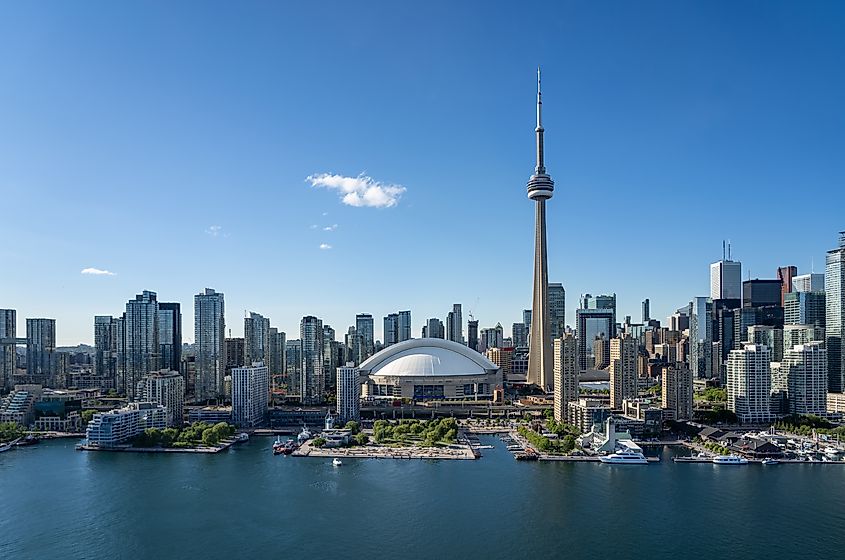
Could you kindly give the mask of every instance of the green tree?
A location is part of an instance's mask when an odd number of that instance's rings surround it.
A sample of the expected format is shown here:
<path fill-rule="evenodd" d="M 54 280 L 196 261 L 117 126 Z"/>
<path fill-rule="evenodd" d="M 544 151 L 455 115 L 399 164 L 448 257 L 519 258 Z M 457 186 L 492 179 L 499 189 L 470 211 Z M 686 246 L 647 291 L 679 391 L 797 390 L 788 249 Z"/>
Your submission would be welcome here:
<path fill-rule="evenodd" d="M 361 432 L 358 432 L 354 437 L 354 441 L 359 445 L 365 445 L 369 442 L 369 438 L 365 433 Z"/>
<path fill-rule="evenodd" d="M 94 415 L 99 411 L 91 409 L 86 409 L 81 412 L 81 418 L 84 425 L 86 425 L 92 420 Z"/>
<path fill-rule="evenodd" d="M 346 429 L 351 430 L 352 434 L 358 434 L 360 430 L 360 426 L 358 422 L 354 421 L 348 421 L 345 426 Z"/>
<path fill-rule="evenodd" d="M 311 442 L 311 445 L 318 448 L 322 448 L 326 443 L 325 439 L 321 437 L 316 437 L 318 438 L 314 438 Z"/>

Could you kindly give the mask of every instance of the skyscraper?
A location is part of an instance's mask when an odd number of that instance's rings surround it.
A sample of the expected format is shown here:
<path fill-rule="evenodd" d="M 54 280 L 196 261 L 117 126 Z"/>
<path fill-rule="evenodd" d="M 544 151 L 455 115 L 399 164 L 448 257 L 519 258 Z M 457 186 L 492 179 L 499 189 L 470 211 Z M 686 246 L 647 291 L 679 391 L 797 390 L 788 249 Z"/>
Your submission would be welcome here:
<path fill-rule="evenodd" d="M 399 311 L 398 318 L 399 323 L 398 328 L 399 336 L 398 341 L 400 342 L 412 339 L 411 320 L 411 310 L 406 310 L 404 311 Z"/>
<path fill-rule="evenodd" d="M 578 354 L 578 363 L 579 373 L 583 373 L 594 367 L 596 354 L 596 341 L 608 341 L 614 332 L 615 310 L 611 309 L 582 308 L 576 309 L 576 323 Z"/>
<path fill-rule="evenodd" d="M 742 349 L 730 351 L 727 368 L 727 408 L 736 414 L 741 423 L 757 423 L 768 422 L 771 418 L 771 352 L 766 345 L 744 344 Z"/>
<path fill-rule="evenodd" d="M 399 342 L 399 315 L 395 312 L 384 317 L 383 322 L 383 334 L 384 346 L 386 347 Z"/>
<path fill-rule="evenodd" d="M 802 275 L 794 276 L 792 280 L 792 291 L 797 292 L 824 292 L 825 288 L 825 274 L 819 273 L 811 273 Z"/>
<path fill-rule="evenodd" d="M 610 404 L 612 409 L 622 409 L 622 400 L 637 398 L 637 340 L 626 334 L 617 337 L 610 340 Z"/>
<path fill-rule="evenodd" d="M 742 297 L 741 290 L 741 263 L 736 261 L 732 261 L 729 256 L 721 260 L 710 265 L 710 296 L 712 300 L 723 299 L 739 299 Z"/>
<path fill-rule="evenodd" d="M 269 367 L 257 361 L 248 367 L 236 368 L 232 370 L 232 419 L 236 425 L 246 427 L 253 427 L 262 423 L 267 414 L 269 401 Z"/>
<path fill-rule="evenodd" d="M 322 402 L 325 384 L 323 367 L 324 363 L 323 346 L 324 342 L 322 321 L 315 316 L 306 316 L 301 320 L 300 329 L 300 337 L 302 345 L 302 362 L 300 382 L 301 392 L 301 399 L 304 404 L 318 404 Z"/>
<path fill-rule="evenodd" d="M 225 309 L 224 294 L 207 287 L 203 292 L 194 296 L 194 344 L 195 354 L 194 397 L 197 402 L 224 397 L 224 382 L 227 366 L 240 367 L 244 365 L 243 339 L 231 339 L 231 344 L 225 337 Z M 227 350 L 231 347 L 233 355 L 231 365 L 227 357 Z"/>
<path fill-rule="evenodd" d="M 824 329 L 826 318 L 826 295 L 824 291 L 804 291 L 798 292 L 794 291 L 789 293 L 785 294 L 784 311 L 784 323 L 792 325 L 815 325 Z"/>
<path fill-rule="evenodd" d="M 159 302 L 158 319 L 160 364 L 162 369 L 167 369 L 173 371 L 179 371 L 181 361 L 182 341 L 182 320 L 180 304 L 178 303 Z"/>
<path fill-rule="evenodd" d="M 167 426 L 182 428 L 185 386 L 183 377 L 176 371 L 164 369 L 146 374 L 140 380 L 136 389 L 137 400 L 141 402 L 154 402 L 165 407 L 167 411 Z"/>
<path fill-rule="evenodd" d="M 781 367 L 787 381 L 787 397 L 789 414 L 811 415 L 827 415 L 828 364 L 827 351 L 819 342 L 811 342 L 794 346 L 785 350 Z"/>
<path fill-rule="evenodd" d="M 468 326 L 467 343 L 469 348 L 473 350 L 478 351 L 479 347 L 479 339 L 478 320 L 474 320 L 470 319 L 467 324 Z"/>
<path fill-rule="evenodd" d="M 329 324 L 323 324 L 323 378 L 325 384 L 323 388 L 324 391 L 334 386 L 336 379 L 332 374 L 338 365 L 337 361 L 338 355 L 338 347 L 336 339 L 336 332 Z"/>
<path fill-rule="evenodd" d="M 713 301 L 706 297 L 695 297 L 691 303 L 689 352 L 690 352 L 689 364 L 694 378 L 707 379 L 714 377 L 712 353 L 713 345 L 712 322 L 711 318 Z"/>
<path fill-rule="evenodd" d="M 359 377 L 359 370 L 353 363 L 349 362 L 344 366 L 336 368 L 337 376 L 336 382 L 337 386 L 337 396 L 336 411 L 341 421 L 346 422 L 360 420 L 360 403 L 361 383 Z"/>
<path fill-rule="evenodd" d="M 550 283 L 548 286 L 548 301 L 551 335 L 552 340 L 561 337 L 565 330 L 566 325 L 565 320 L 565 289 L 561 283 Z"/>
<path fill-rule="evenodd" d="M 48 385 L 55 386 L 56 366 L 56 344 L 55 319 L 31 318 L 26 318 L 26 340 L 27 374 L 29 381 Z"/>
<path fill-rule="evenodd" d="M 577 358 L 577 343 L 575 337 L 570 333 L 565 333 L 562 337 L 555 339 L 553 347 L 554 351 L 554 417 L 557 422 L 566 422 L 567 411 L 569 402 L 577 401 L 579 394 Z"/>
<path fill-rule="evenodd" d="M 110 316 L 94 316 L 94 343 L 95 348 L 94 363 L 94 375 L 107 380 L 106 385 L 110 388 L 116 388 L 116 383 L 118 376 L 119 364 L 122 359 L 120 350 L 122 346 L 123 328 L 123 319 Z"/>
<path fill-rule="evenodd" d="M 671 419 L 676 420 L 688 420 L 693 418 L 694 385 L 691 371 L 682 363 L 667 364 L 661 368 L 661 392 L 662 408 L 671 411 Z"/>
<path fill-rule="evenodd" d="M 789 266 L 779 267 L 777 270 L 777 277 L 781 284 L 781 301 L 780 305 L 784 307 L 785 295 L 793 291 L 793 280 L 797 273 L 797 267 L 791 265 Z"/>
<path fill-rule="evenodd" d="M 160 357 L 158 312 L 159 306 L 156 293 L 146 290 L 127 302 L 124 318 L 125 342 L 125 371 L 123 380 L 123 385 L 119 390 L 125 393 L 130 401 L 135 400 L 135 392 L 138 381 L 146 374 L 160 369 Z"/>
<path fill-rule="evenodd" d="M 462 308 L 461 304 L 453 304 L 453 309 L 447 314 L 446 327 L 446 339 L 459 343 L 463 343 L 462 316 Z"/>
<path fill-rule="evenodd" d="M 553 364 L 551 331 L 549 309 L 546 228 L 546 201 L 553 196 L 554 183 L 551 177 L 547 174 L 544 161 L 544 130 L 542 124 L 542 107 L 540 69 L 538 68 L 537 110 L 536 121 L 536 167 L 527 184 L 528 198 L 535 202 L 535 229 L 532 316 L 529 345 L 529 368 L 527 374 L 527 382 L 546 390 L 552 384 Z"/>
<path fill-rule="evenodd" d="M 270 320 L 257 313 L 250 312 L 249 316 L 245 318 L 244 322 L 245 354 L 245 364 L 250 364 L 260 362 L 268 366 L 270 359 L 269 353 L 270 343 Z"/>
<path fill-rule="evenodd" d="M 288 382 L 288 394 L 301 395 L 302 350 L 302 342 L 298 339 L 287 341 L 285 354 L 286 360 L 286 378 Z"/>
<path fill-rule="evenodd" d="M 16 310 L 10 309 L 0 309 L 0 390 L 10 387 L 12 383 L 12 379 L 16 371 Z"/>
<path fill-rule="evenodd" d="M 642 322 L 645 326 L 650 320 L 650 301 L 647 297 L 642 303 Z"/>
<path fill-rule="evenodd" d="M 829 391 L 834 392 L 845 392 L 845 356 L 842 351 L 843 325 L 845 321 L 845 231 L 839 233 L 839 247 L 827 252 L 826 257 L 825 282 L 826 302 L 826 346 L 828 358 Z"/>
<path fill-rule="evenodd" d="M 443 322 L 436 318 L 430 318 L 427 322 L 423 329 L 423 338 L 441 338 L 441 339 L 445 337 L 445 332 Z"/>
<path fill-rule="evenodd" d="M 365 360 L 374 354 L 374 322 L 371 314 L 356 314 L 356 331 L 362 338 L 362 350 L 361 361 Z"/>
<path fill-rule="evenodd" d="M 270 327 L 270 353 L 269 370 L 271 391 L 275 391 L 284 383 L 284 379 L 286 362 L 285 358 L 286 342 L 286 332 L 280 332 L 277 328 Z"/>
<path fill-rule="evenodd" d="M 521 323 L 512 323 L 512 339 L 514 347 L 523 347 L 527 346 L 528 342 L 528 330 L 526 327 L 526 325 L 520 322 Z"/>

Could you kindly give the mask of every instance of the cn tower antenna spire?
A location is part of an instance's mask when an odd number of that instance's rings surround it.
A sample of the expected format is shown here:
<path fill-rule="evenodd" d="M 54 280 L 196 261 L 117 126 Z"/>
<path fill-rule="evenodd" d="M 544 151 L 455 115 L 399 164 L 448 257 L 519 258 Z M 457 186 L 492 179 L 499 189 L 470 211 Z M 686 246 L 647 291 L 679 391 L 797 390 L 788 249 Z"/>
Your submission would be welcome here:
<path fill-rule="evenodd" d="M 544 157 L 544 130 L 542 124 L 542 104 L 541 81 L 541 70 L 538 65 L 537 72 L 537 105 L 536 109 L 537 113 L 536 120 L 536 143 L 537 151 L 536 174 L 545 174 Z"/>

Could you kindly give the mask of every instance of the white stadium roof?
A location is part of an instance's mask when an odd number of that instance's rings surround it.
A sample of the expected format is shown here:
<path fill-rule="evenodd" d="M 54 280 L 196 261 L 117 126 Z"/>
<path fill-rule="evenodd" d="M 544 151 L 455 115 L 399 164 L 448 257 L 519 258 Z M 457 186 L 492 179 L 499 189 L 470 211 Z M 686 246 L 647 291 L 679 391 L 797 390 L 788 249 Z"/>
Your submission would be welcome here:
<path fill-rule="evenodd" d="M 461 344 L 437 338 L 423 338 L 404 341 L 390 346 L 366 360 L 359 367 L 361 374 L 372 375 L 420 377 L 425 376 L 448 376 L 481 375 L 495 372 L 500 369 L 481 354 Z"/>

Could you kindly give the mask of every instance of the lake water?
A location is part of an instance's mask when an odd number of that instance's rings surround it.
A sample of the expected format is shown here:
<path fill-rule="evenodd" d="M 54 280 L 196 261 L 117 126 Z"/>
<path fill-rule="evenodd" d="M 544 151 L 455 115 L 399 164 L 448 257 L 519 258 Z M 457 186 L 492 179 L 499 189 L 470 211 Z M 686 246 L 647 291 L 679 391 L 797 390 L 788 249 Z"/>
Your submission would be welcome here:
<path fill-rule="evenodd" d="M 673 463 L 666 449 L 659 464 L 643 466 L 516 462 L 497 438 L 483 437 L 482 442 L 496 445 L 477 461 L 438 461 L 346 460 L 341 468 L 332 467 L 329 460 L 272 456 L 270 438 L 258 438 L 218 455 L 98 453 L 74 451 L 75 440 L 52 441 L 0 455 L 0 559 L 59 558 L 319 558 L 610 558 L 845 558 L 845 467 L 832 465 L 724 466 Z"/>

